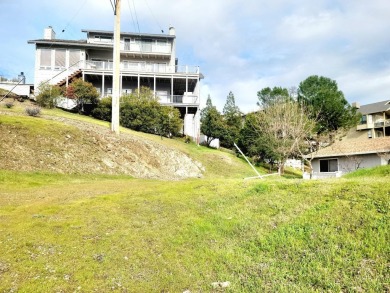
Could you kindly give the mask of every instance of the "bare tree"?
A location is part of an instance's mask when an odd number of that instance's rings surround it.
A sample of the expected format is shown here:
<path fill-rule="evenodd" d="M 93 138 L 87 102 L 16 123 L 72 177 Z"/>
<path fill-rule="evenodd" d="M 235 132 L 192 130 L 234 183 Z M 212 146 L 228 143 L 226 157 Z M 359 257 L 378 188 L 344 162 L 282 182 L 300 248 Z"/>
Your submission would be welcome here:
<path fill-rule="evenodd" d="M 313 135 L 315 124 L 314 120 L 309 119 L 305 109 L 296 102 L 291 100 L 286 100 L 286 101 L 273 104 L 258 113 L 257 120 L 259 135 L 262 136 L 277 158 L 278 164 L 278 170 L 279 174 L 283 174 L 283 167 L 285 162 L 289 157 L 300 156 L 307 151 L 308 147 L 307 143 L 307 138 Z"/>

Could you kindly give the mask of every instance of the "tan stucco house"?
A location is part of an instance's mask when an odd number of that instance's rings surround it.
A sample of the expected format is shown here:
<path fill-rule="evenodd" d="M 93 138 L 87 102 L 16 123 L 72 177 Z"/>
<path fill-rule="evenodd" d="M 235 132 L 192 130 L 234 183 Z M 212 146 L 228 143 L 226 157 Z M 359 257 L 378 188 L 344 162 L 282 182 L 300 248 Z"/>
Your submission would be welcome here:
<path fill-rule="evenodd" d="M 362 115 L 360 123 L 354 128 L 349 131 L 346 136 L 329 146 L 307 156 L 307 158 L 312 158 L 313 175 L 316 177 L 329 177 L 338 176 L 358 169 L 390 164 L 390 100 L 379 102 L 360 106 L 357 102 L 353 104 Z"/>

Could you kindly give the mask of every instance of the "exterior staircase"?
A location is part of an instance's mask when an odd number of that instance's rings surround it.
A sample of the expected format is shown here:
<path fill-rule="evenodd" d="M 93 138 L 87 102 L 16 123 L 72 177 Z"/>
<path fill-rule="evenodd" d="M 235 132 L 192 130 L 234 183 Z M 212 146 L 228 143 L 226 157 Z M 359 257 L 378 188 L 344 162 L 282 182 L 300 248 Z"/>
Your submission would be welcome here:
<path fill-rule="evenodd" d="M 61 86 L 59 87 L 66 85 L 66 82 L 68 78 L 68 82 L 69 84 L 72 80 L 82 77 L 82 70 L 78 69 L 80 70 L 77 70 L 57 83 L 57 86 Z"/>

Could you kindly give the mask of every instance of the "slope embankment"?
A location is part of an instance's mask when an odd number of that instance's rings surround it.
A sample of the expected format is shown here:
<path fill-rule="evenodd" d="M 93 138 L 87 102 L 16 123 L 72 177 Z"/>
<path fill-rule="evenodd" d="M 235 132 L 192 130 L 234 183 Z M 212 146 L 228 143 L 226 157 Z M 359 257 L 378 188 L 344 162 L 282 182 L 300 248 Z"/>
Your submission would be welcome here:
<path fill-rule="evenodd" d="M 20 113 L 5 110 L 0 108 L 0 136 L 1 140 L 0 163 L 0 169 L 23 171 L 35 171 L 65 173 L 100 174 L 114 174 L 129 175 L 138 178 L 148 178 L 170 180 L 177 180 L 202 176 L 203 168 L 201 164 L 180 151 L 147 139 L 127 133 L 122 133 L 118 136 L 110 132 L 107 127 L 69 118 L 52 116 L 30 117 Z"/>

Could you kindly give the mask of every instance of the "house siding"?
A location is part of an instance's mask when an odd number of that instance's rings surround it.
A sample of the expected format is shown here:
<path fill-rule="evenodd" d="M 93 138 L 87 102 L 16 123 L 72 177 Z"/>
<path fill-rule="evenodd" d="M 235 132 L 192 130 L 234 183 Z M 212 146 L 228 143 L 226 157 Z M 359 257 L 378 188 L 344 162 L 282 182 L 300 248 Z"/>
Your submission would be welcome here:
<path fill-rule="evenodd" d="M 386 160 L 382 158 L 377 154 L 366 154 L 362 155 L 347 156 L 339 157 L 317 158 L 312 161 L 313 172 L 319 174 L 325 172 L 320 172 L 320 160 L 338 159 L 338 171 L 341 171 L 343 173 L 348 173 L 354 171 L 358 169 L 375 167 L 375 166 L 387 164 Z"/>

